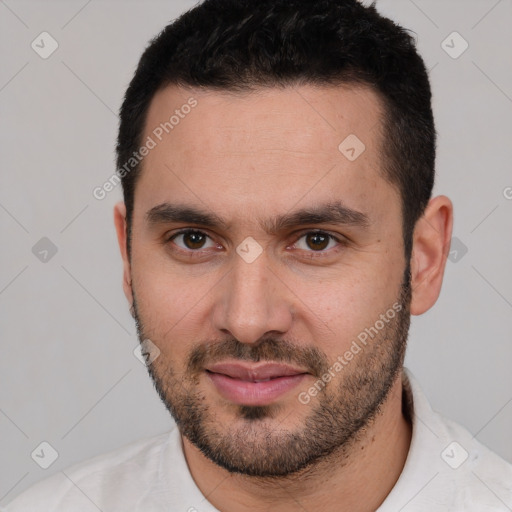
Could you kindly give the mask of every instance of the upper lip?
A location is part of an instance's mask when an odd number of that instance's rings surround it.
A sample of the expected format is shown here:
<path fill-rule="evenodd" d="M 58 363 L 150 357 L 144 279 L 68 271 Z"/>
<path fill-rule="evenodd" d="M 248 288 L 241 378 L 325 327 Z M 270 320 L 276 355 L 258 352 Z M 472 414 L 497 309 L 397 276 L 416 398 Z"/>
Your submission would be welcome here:
<path fill-rule="evenodd" d="M 225 362 L 209 365 L 205 370 L 215 373 L 223 374 L 232 378 L 244 381 L 259 381 L 273 378 L 296 375 L 307 373 L 305 370 L 281 363 L 271 362 L 255 364 L 246 364 L 238 362 Z"/>

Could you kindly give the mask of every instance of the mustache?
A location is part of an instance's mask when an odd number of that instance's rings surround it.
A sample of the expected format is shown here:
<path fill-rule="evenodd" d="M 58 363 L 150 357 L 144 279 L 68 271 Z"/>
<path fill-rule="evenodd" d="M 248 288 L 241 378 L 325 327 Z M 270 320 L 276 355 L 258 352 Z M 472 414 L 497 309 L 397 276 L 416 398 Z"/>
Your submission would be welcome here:
<path fill-rule="evenodd" d="M 212 364 L 227 359 L 256 362 L 267 361 L 296 364 L 315 377 L 320 378 L 329 370 L 328 357 L 316 347 L 303 347 L 294 343 L 272 337 L 264 337 L 253 344 L 242 343 L 233 336 L 216 342 L 206 342 L 198 345 L 191 351 L 187 366 L 187 374 L 191 376 L 197 376 L 203 372 L 207 363 Z M 139 339 L 147 338 L 144 334 L 144 327 L 140 318 L 138 304 L 135 293 L 132 287 L 133 302 L 131 307 Z"/>
<path fill-rule="evenodd" d="M 230 338 L 218 342 L 201 344 L 194 348 L 190 354 L 187 369 L 188 375 L 197 375 L 203 371 L 207 363 L 215 363 L 227 359 L 256 362 L 265 361 L 279 362 L 298 365 L 314 376 L 320 378 L 327 370 L 329 366 L 325 355 L 315 347 L 301 347 L 284 340 L 278 340 L 274 338 L 266 338 L 255 344 L 251 345 L 243 343 L 234 338 Z"/>

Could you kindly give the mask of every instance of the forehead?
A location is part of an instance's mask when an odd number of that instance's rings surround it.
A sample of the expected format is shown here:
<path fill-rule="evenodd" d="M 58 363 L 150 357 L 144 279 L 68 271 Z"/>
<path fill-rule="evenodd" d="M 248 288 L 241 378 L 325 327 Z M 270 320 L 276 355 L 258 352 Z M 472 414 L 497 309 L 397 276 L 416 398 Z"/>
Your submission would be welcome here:
<path fill-rule="evenodd" d="M 371 145 L 381 125 L 382 104 L 378 94 L 368 87 L 361 85 L 313 86 L 297 86 L 262 88 L 241 92 L 219 91 L 211 89 L 185 89 L 175 86 L 169 86 L 157 92 L 151 101 L 146 120 L 145 132 L 149 135 L 156 130 L 159 139 L 158 128 L 170 122 L 162 136 L 171 135 L 178 143 L 186 137 L 188 142 L 205 149 L 214 151 L 219 148 L 242 143 L 241 149 L 250 149 L 252 144 L 260 144 L 266 140 L 270 142 L 279 142 L 281 148 L 308 151 L 336 149 L 341 140 L 350 134 L 358 135 Z M 195 140 L 190 140 L 190 126 L 195 132 Z"/>
<path fill-rule="evenodd" d="M 136 204 L 142 202 L 148 207 L 186 197 L 189 202 L 208 205 L 214 209 L 241 208 L 290 207 L 300 201 L 314 201 L 321 196 L 327 200 L 342 199 L 360 204 L 380 191 L 389 195 L 396 192 L 383 177 L 381 157 L 382 135 L 382 106 L 378 95 L 367 87 L 329 86 L 292 86 L 280 88 L 263 88 L 244 93 L 182 88 L 170 86 L 159 91 L 152 100 L 147 116 L 143 141 L 151 141 L 154 146 L 144 158 L 141 176 L 137 183 Z"/>

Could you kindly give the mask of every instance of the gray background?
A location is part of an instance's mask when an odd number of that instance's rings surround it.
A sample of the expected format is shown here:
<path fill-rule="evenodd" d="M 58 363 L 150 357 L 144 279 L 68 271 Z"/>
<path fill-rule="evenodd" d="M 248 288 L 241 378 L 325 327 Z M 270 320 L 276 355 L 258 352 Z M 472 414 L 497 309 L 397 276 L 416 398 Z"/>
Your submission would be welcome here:
<path fill-rule="evenodd" d="M 112 207 L 121 197 L 120 187 L 99 202 L 91 192 L 113 174 L 118 107 L 144 46 L 170 20 L 195 3 L 186 0 L 121 2 L 95 0 L 56 2 L 0 0 L 0 33 L 2 64 L 0 71 L 1 166 L 0 199 L 1 258 L 0 263 L 0 315 L 2 354 L 0 361 L 0 504 L 4 504 L 32 483 L 81 460 L 141 438 L 169 430 L 173 422 L 154 392 L 145 368 L 132 354 L 137 342 L 134 326 L 121 287 L 121 266 L 112 220 Z M 448 265 L 441 297 L 435 307 L 423 316 L 413 318 L 407 362 L 436 409 L 465 425 L 477 438 L 512 462 L 512 272 L 510 268 L 512 250 L 512 146 L 511 1 L 379 0 L 376 5 L 385 14 L 414 31 L 431 76 L 439 141 L 436 192 L 450 196 L 455 204 L 454 250 Z M 60 46 L 48 59 L 42 59 L 30 46 L 43 30 L 49 32 Z M 43 440 L 51 444 L 60 455 L 45 471 L 30 456 Z M 455 30 L 469 43 L 469 48 L 456 59 L 447 54 L 441 43 Z M 45 236 L 57 247 L 56 255 L 39 253 L 45 246 L 33 246 Z M 452 54 L 463 47 L 456 35 L 445 42 Z"/>

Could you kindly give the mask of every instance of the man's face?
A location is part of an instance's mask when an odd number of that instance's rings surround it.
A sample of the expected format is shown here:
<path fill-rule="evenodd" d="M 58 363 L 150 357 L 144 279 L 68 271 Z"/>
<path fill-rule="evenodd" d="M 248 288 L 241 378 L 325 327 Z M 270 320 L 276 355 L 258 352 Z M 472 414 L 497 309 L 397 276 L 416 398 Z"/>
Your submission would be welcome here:
<path fill-rule="evenodd" d="M 267 89 L 244 95 L 169 87 L 159 92 L 150 104 L 143 141 L 150 135 L 157 143 L 144 160 L 142 173 L 136 187 L 132 226 L 131 285 L 140 340 L 149 339 L 161 352 L 149 368 L 158 391 L 177 421 L 182 433 L 210 458 L 230 471 L 262 476 L 290 474 L 349 444 L 377 414 L 401 368 L 408 328 L 410 291 L 403 251 L 400 193 L 383 178 L 381 108 L 377 95 L 366 88 L 300 86 L 283 89 Z M 153 132 L 193 96 L 198 106 L 181 110 L 180 121 L 159 142 Z M 191 209 L 209 214 L 213 222 L 191 213 Z"/>

